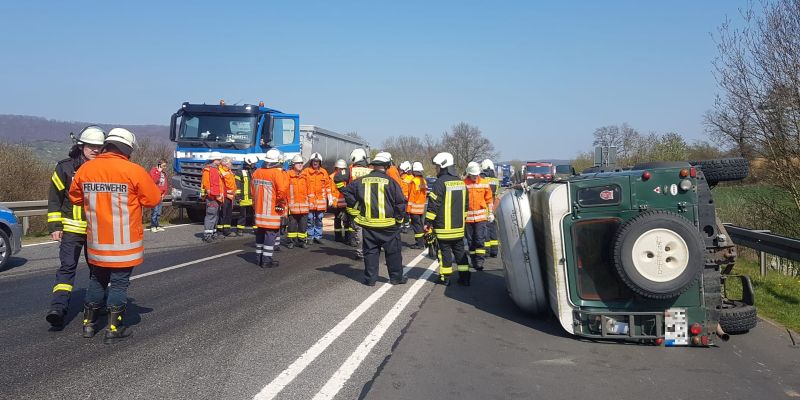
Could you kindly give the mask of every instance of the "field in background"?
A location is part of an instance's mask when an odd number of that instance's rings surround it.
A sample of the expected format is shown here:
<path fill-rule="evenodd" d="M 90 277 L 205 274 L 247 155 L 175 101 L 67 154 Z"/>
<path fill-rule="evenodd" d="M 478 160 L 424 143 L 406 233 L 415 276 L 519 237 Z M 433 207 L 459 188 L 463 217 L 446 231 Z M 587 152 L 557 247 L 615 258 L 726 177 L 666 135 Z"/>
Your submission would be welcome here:
<path fill-rule="evenodd" d="M 774 321 L 796 332 L 800 332 L 800 277 L 794 276 L 787 276 L 777 272 L 771 271 L 764 277 L 759 276 L 759 263 L 748 260 L 740 259 L 732 271 L 736 274 L 747 275 L 752 279 L 755 293 L 755 302 L 759 315 Z M 741 286 L 737 279 L 731 279 L 731 284 L 727 285 L 731 298 L 737 299 L 741 298 Z"/>

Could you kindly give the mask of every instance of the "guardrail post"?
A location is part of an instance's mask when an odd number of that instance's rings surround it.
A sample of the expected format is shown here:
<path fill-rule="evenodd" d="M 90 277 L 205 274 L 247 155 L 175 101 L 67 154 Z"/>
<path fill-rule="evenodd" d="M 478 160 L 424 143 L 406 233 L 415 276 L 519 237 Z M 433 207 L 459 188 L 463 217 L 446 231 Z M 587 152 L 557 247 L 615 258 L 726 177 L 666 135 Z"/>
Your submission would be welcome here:
<path fill-rule="evenodd" d="M 29 230 L 30 226 L 30 218 L 27 216 L 23 217 L 22 218 L 23 236 L 27 234 Z"/>
<path fill-rule="evenodd" d="M 760 251 L 759 251 L 760 267 L 760 275 L 764 278 L 767 274 L 766 252 Z"/>

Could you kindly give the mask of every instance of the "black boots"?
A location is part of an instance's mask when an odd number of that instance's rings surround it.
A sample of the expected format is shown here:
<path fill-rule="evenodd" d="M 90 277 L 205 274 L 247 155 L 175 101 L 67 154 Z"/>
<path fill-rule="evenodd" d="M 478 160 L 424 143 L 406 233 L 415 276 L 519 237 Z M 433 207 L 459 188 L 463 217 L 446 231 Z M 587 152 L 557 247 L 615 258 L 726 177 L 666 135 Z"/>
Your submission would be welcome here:
<path fill-rule="evenodd" d="M 63 328 L 64 320 L 67 310 L 51 309 L 46 316 L 46 321 L 50 324 L 52 329 L 59 330 Z"/>
<path fill-rule="evenodd" d="M 123 317 L 125 310 L 125 306 L 117 306 L 108 308 L 108 322 L 104 339 L 104 343 L 111 343 L 116 340 L 130 336 L 131 333 L 124 324 Z"/>
<path fill-rule="evenodd" d="M 88 303 L 84 305 L 83 324 L 83 338 L 91 338 L 95 336 L 97 324 L 96 323 L 102 306 L 100 304 L 92 303 Z"/>

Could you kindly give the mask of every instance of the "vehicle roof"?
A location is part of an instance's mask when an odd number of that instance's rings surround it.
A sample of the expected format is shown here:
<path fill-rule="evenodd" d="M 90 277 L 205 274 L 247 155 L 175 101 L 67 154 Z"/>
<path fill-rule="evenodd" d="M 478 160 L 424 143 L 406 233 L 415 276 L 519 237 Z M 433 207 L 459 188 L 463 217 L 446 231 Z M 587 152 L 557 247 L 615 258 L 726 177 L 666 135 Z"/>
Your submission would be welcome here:
<path fill-rule="evenodd" d="M 183 111 L 191 113 L 202 113 L 225 114 L 250 114 L 257 115 L 267 113 L 282 113 L 281 111 L 274 109 L 248 104 L 236 105 L 192 104 L 184 101 L 181 108 Z"/>

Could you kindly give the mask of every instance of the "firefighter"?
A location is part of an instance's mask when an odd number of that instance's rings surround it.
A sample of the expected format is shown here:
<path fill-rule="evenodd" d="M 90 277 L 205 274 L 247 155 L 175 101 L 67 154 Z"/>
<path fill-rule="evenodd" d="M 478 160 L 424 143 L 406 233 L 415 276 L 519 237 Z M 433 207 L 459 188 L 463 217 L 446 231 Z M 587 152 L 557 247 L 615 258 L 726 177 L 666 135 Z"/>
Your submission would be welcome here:
<path fill-rule="evenodd" d="M 288 172 L 289 191 L 288 210 L 287 248 L 291 249 L 296 245 L 301 248 L 307 248 L 307 222 L 309 211 L 309 184 L 307 175 L 302 173 L 304 161 L 302 157 L 298 154 L 293 157 L 291 161 L 291 166 Z"/>
<path fill-rule="evenodd" d="M 408 202 L 407 211 L 410 221 L 410 225 L 414 233 L 414 244 L 410 247 L 413 249 L 421 249 L 425 248 L 424 233 L 424 217 L 427 193 L 428 192 L 427 183 L 423 175 L 425 171 L 421 162 L 414 162 L 412 168 L 412 178 L 408 186 Z"/>
<path fill-rule="evenodd" d="M 81 131 L 77 139 L 73 139 L 75 143 L 70 150 L 67 158 L 58 162 L 52 175 L 48 198 L 48 212 L 47 217 L 48 227 L 52 240 L 59 241 L 59 257 L 60 265 L 56 273 L 55 284 L 53 288 L 50 309 L 46 315 L 46 319 L 53 329 L 62 329 L 67 312 L 78 262 L 81 251 L 86 246 L 86 224 L 81 207 L 73 204 L 70 200 L 68 194 L 69 187 L 76 172 L 86 161 L 94 159 L 102 147 L 105 136 L 104 130 L 96 126 L 88 126 Z"/>
<path fill-rule="evenodd" d="M 494 165 L 490 159 L 486 159 L 481 162 L 481 176 L 485 178 L 488 182 L 495 202 L 497 202 L 500 188 L 500 181 L 496 176 Z M 487 254 L 489 257 L 496 258 L 498 254 L 499 243 L 497 230 L 497 226 L 495 222 L 487 222 L 487 231 L 485 245 L 487 249 Z"/>
<path fill-rule="evenodd" d="M 388 152 L 381 152 L 384 154 L 388 155 L 390 159 L 390 164 L 386 170 L 387 175 L 397 182 L 402 188 L 403 184 L 400 174 L 399 169 L 394 165 L 394 161 L 391 158 L 391 154 Z"/>
<path fill-rule="evenodd" d="M 220 206 L 224 203 L 224 183 L 219 172 L 219 167 L 222 158 L 220 153 L 216 152 L 211 152 L 209 156 L 209 163 L 203 168 L 201 179 L 201 197 L 205 199 L 206 210 L 206 214 L 204 222 L 204 230 L 203 241 L 209 243 L 220 237 L 215 230 L 218 222 Z"/>
<path fill-rule="evenodd" d="M 279 235 L 281 220 L 287 201 L 287 194 L 289 190 L 289 184 L 288 179 L 281 169 L 280 152 L 276 149 L 271 149 L 266 153 L 266 157 L 262 166 L 253 173 L 252 190 L 255 207 L 256 239 L 256 252 L 259 267 L 273 268 L 279 266 L 278 261 L 273 259 L 275 240 Z"/>
<path fill-rule="evenodd" d="M 454 158 L 452 154 L 445 152 L 437 154 L 432 160 L 437 172 L 437 180 L 429 191 L 426 216 L 426 231 L 432 228 L 439 245 L 439 250 L 438 254 L 440 266 L 438 284 L 449 285 L 449 277 L 453 271 L 453 261 L 457 264 L 458 276 L 458 283 L 465 286 L 469 286 L 470 280 L 469 261 L 464 246 L 466 207 L 468 203 L 468 193 L 464 181 L 457 177 L 453 170 Z"/>
<path fill-rule="evenodd" d="M 323 218 L 328 206 L 332 206 L 333 201 L 329 174 L 322 166 L 322 157 L 320 153 L 314 152 L 309 159 L 309 166 L 302 171 L 308 180 L 309 190 L 308 236 L 312 242 L 318 244 L 322 243 Z"/>
<path fill-rule="evenodd" d="M 350 176 L 345 159 L 338 159 L 335 164 L 335 168 L 334 172 L 330 174 L 331 188 L 331 194 L 333 198 L 333 204 L 332 209 L 334 216 L 334 236 L 336 242 L 345 242 L 345 240 L 348 224 L 348 215 L 346 212 L 346 202 L 343 195 L 340 191 L 349 183 Z"/>
<path fill-rule="evenodd" d="M 223 157 L 219 166 L 219 172 L 224 185 L 224 193 L 223 202 L 221 203 L 220 214 L 217 225 L 217 230 L 222 232 L 223 236 L 227 237 L 230 233 L 232 221 L 232 212 L 236 189 L 236 181 L 232 166 L 232 159 L 229 157 Z"/>
<path fill-rule="evenodd" d="M 135 142 L 134 134 L 122 128 L 114 128 L 107 134 L 101 154 L 78 170 L 70 186 L 69 197 L 74 204 L 83 206 L 87 222 L 87 250 L 90 267 L 90 280 L 85 299 L 83 337 L 91 337 L 95 334 L 97 314 L 106 296 L 108 320 L 105 336 L 106 342 L 125 337 L 131 333 L 126 330 L 124 315 L 127 301 L 127 290 L 133 268 L 142 263 L 144 254 L 142 212 L 142 207 L 153 207 L 161 201 L 160 190 L 141 166 L 129 161 Z"/>
<path fill-rule="evenodd" d="M 255 155 L 249 155 L 245 157 L 243 165 L 241 169 L 235 173 L 236 187 L 236 198 L 238 199 L 239 211 L 239 215 L 237 220 L 235 234 L 240 237 L 248 226 L 254 226 L 249 224 L 248 217 L 253 215 L 253 206 L 251 181 L 258 159 Z"/>
<path fill-rule="evenodd" d="M 368 164 L 367 151 L 362 148 L 357 148 L 352 151 L 350 157 L 351 161 L 350 172 L 350 183 L 368 174 L 372 171 Z M 359 225 L 355 223 L 355 215 L 356 209 L 348 207 L 347 210 L 349 223 L 348 233 L 351 235 L 348 241 L 351 246 L 356 248 L 356 258 L 363 259 L 363 234 L 362 229 Z"/>
<path fill-rule="evenodd" d="M 469 251 L 472 267 L 478 271 L 482 271 L 486 253 L 485 245 L 487 225 L 490 222 L 494 222 L 493 207 L 493 197 L 491 189 L 487 180 L 480 176 L 481 170 L 480 165 L 476 162 L 470 162 L 467 167 L 465 182 L 468 194 L 468 201 L 465 236 L 469 245 Z"/>
<path fill-rule="evenodd" d="M 407 278 L 403 273 L 403 267 L 399 227 L 405 213 L 406 203 L 401 187 L 386 174 L 386 169 L 390 164 L 390 156 L 386 153 L 378 153 L 369 164 L 374 168 L 369 174 L 356 180 L 342 190 L 348 207 L 355 210 L 354 214 L 356 223 L 362 227 L 363 237 L 363 251 L 365 266 L 365 270 L 363 283 L 368 286 L 374 286 L 377 280 L 381 247 L 384 251 L 389 274 L 389 283 L 394 285 L 407 283 Z"/>
<path fill-rule="evenodd" d="M 412 168 L 412 163 L 408 161 L 404 161 L 399 165 L 401 183 L 401 187 L 404 195 L 408 202 L 409 196 L 409 187 L 410 183 L 413 179 Z M 401 233 L 406 234 L 410 225 L 410 218 L 407 213 L 406 216 L 401 227 Z"/>

